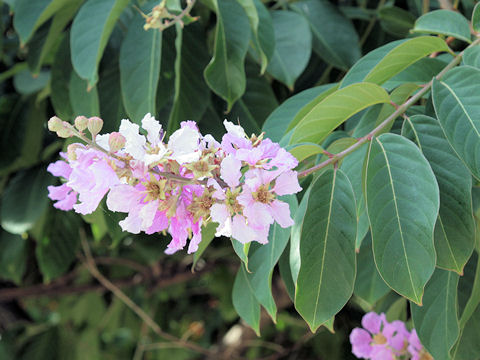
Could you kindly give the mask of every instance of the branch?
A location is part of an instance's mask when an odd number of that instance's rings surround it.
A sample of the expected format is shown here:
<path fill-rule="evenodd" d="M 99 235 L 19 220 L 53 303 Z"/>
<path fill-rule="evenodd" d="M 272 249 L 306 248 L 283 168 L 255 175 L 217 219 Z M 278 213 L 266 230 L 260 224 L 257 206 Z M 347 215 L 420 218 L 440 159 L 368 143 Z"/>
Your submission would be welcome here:
<path fill-rule="evenodd" d="M 84 263 L 87 269 L 93 277 L 97 279 L 104 287 L 110 291 L 134 312 L 138 316 L 139 316 L 148 327 L 159 336 L 183 348 L 187 348 L 193 351 L 209 356 L 213 356 L 215 353 L 194 343 L 180 339 L 168 333 L 164 332 L 158 324 L 141 308 L 132 300 L 118 287 L 104 276 L 100 272 L 97 267 L 93 258 L 84 232 L 80 229 L 81 242 L 85 255 L 85 261 Z"/>
<path fill-rule="evenodd" d="M 378 126 L 365 136 L 358 139 L 357 142 L 346 149 L 324 161 L 321 163 L 298 173 L 298 178 L 304 177 L 329 165 L 337 162 L 344 157 L 361 147 L 365 143 L 369 141 L 383 130 L 399 116 L 403 115 L 409 107 L 413 105 L 426 93 L 431 89 L 434 79 L 439 80 L 451 69 L 459 64 L 466 49 L 460 53 L 438 74 L 429 82 L 423 86 L 421 90 L 419 91 L 407 101 L 401 105 L 388 117 Z M 467 47 L 468 48 L 480 44 L 480 37 Z"/>

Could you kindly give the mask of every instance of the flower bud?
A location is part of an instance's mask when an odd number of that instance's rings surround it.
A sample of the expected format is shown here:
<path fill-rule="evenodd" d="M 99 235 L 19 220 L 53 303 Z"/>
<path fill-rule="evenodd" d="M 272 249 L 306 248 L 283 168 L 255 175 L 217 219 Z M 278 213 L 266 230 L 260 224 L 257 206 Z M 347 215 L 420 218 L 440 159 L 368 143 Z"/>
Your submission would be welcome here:
<path fill-rule="evenodd" d="M 109 143 L 110 151 L 115 152 L 121 149 L 125 146 L 126 140 L 124 136 L 118 132 L 112 132 L 109 136 Z"/>
<path fill-rule="evenodd" d="M 74 144 L 76 143 L 68 145 L 67 150 L 67 154 L 68 158 L 70 161 L 74 161 L 78 159 L 77 158 L 76 150 L 80 147 L 79 144 Z"/>
<path fill-rule="evenodd" d="M 101 130 L 103 126 L 103 120 L 98 117 L 92 117 L 88 119 L 88 129 L 92 136 L 93 137 L 95 137 Z"/>
<path fill-rule="evenodd" d="M 59 117 L 55 116 L 54 116 L 50 118 L 48 122 L 48 129 L 53 132 L 56 132 L 62 129 L 62 121 Z"/>
<path fill-rule="evenodd" d="M 75 127 L 80 131 L 87 129 L 88 123 L 89 122 L 87 118 L 84 116 L 77 116 L 75 119 L 74 124 L 75 122 Z"/>
<path fill-rule="evenodd" d="M 60 126 L 62 126 L 56 132 L 58 137 L 64 138 L 68 138 L 73 136 L 74 134 L 72 130 L 72 127 L 68 122 L 62 121 Z"/>

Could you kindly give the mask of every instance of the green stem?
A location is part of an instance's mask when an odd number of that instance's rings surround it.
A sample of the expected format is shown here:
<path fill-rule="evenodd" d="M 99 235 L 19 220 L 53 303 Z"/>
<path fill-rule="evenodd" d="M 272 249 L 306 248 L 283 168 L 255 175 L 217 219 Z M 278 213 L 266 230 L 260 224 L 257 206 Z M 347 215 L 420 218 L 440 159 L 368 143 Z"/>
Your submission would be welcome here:
<path fill-rule="evenodd" d="M 332 157 L 314 166 L 298 173 L 298 177 L 301 178 L 319 170 L 333 163 L 337 162 L 341 159 L 359 148 L 365 143 L 369 141 L 389 125 L 399 116 L 403 115 L 409 107 L 413 105 L 425 94 L 431 89 L 434 79 L 439 80 L 451 69 L 459 64 L 465 51 L 465 50 L 459 54 L 438 74 L 419 91 L 407 101 L 398 107 L 395 112 L 388 117 L 378 126 L 365 136 L 358 139 L 357 142 L 341 152 L 336 154 Z M 467 47 L 468 48 L 480 44 L 480 37 Z"/>

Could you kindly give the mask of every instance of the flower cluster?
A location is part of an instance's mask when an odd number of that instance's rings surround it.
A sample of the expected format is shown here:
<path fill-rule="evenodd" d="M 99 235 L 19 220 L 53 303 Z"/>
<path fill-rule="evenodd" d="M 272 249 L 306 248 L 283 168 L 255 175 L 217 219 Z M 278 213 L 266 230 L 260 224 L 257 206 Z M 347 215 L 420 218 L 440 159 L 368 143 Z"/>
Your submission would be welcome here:
<path fill-rule="evenodd" d="M 352 345 L 352 353 L 358 358 L 376 360 L 395 360 L 400 359 L 423 360 L 434 360 L 431 356 L 423 347 L 414 328 L 410 333 L 403 322 L 398 320 L 388 323 L 385 314 L 377 314 L 373 312 L 365 314 L 362 320 L 362 324 L 363 328 L 357 328 L 353 329 L 350 335 L 350 341 Z"/>
<path fill-rule="evenodd" d="M 194 121 L 184 121 L 165 143 L 161 124 L 148 113 L 141 122 L 143 130 L 137 125 L 125 119 L 121 121 L 119 132 L 99 135 L 104 122 L 96 117 L 76 117 L 74 126 L 55 117 L 49 120 L 49 129 L 64 138 L 75 136 L 83 140 L 85 144 L 76 143 L 69 145 L 66 153 L 61 153 L 62 159 L 49 165 L 48 171 L 64 179 L 62 186 L 48 186 L 50 199 L 55 200 L 55 208 L 86 214 L 93 212 L 108 192 L 106 203 L 109 210 L 129 214 L 119 223 L 123 230 L 135 234 L 142 231 L 146 233 L 167 232 L 171 234 L 172 240 L 165 251 L 170 254 L 184 248 L 189 238 L 188 253 L 196 251 L 201 240 L 201 228 L 211 221 L 218 223 L 216 236 L 230 236 L 243 243 L 254 241 L 267 244 L 270 226 L 276 221 L 281 227 L 290 227 L 293 223 L 288 204 L 278 199 L 279 196 L 297 193 L 301 190 L 295 169 L 298 161 L 288 152 L 262 135 L 248 137 L 241 126 L 224 120 L 226 131 L 220 143 L 210 135 L 201 135 Z M 91 134 L 91 138 L 86 136 L 86 129 Z"/>

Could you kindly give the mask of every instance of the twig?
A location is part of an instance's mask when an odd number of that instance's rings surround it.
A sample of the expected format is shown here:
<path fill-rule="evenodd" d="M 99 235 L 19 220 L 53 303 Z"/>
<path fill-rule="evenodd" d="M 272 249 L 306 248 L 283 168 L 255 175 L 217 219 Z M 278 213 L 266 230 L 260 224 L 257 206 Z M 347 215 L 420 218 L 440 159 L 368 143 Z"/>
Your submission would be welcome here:
<path fill-rule="evenodd" d="M 104 276 L 100 272 L 97 267 L 92 256 L 85 233 L 80 229 L 80 235 L 82 247 L 85 255 L 85 265 L 90 274 L 95 278 L 106 288 L 110 291 L 142 319 L 147 326 L 159 336 L 177 345 L 208 356 L 213 356 L 215 353 L 194 343 L 180 339 L 168 333 L 164 332 L 158 324 L 141 308 L 134 302 L 119 288 Z"/>
<path fill-rule="evenodd" d="M 426 93 L 431 89 L 434 79 L 439 80 L 451 69 L 460 63 L 461 60 L 465 51 L 465 50 L 459 54 L 438 74 L 431 81 L 426 84 L 413 96 L 407 101 L 398 107 L 395 112 L 388 117 L 378 126 L 365 136 L 357 139 L 357 142 L 346 149 L 319 164 L 298 173 L 298 177 L 300 178 L 304 177 L 329 165 L 337 162 L 344 157 L 361 147 L 365 143 L 369 141 L 384 129 L 399 116 L 401 116 L 409 107 L 413 105 Z M 467 47 L 468 48 L 480 44 L 480 38 L 477 38 L 474 42 Z"/>
<path fill-rule="evenodd" d="M 363 46 L 374 27 L 377 20 L 377 16 L 375 14 L 370 20 L 360 40 L 360 46 Z M 379 11 L 384 4 L 385 4 L 386 0 L 380 0 L 378 4 L 376 9 L 376 13 L 378 13 L 378 9 Z"/>

